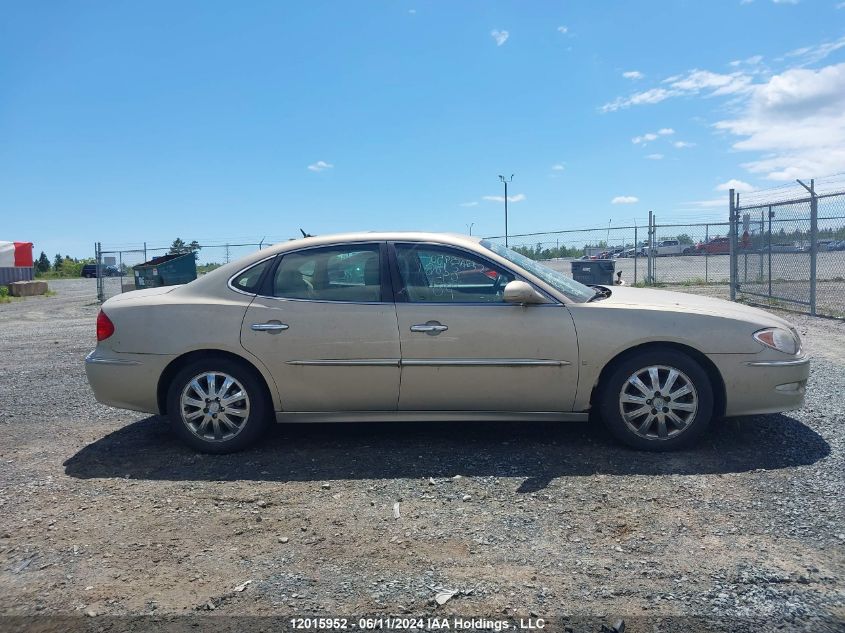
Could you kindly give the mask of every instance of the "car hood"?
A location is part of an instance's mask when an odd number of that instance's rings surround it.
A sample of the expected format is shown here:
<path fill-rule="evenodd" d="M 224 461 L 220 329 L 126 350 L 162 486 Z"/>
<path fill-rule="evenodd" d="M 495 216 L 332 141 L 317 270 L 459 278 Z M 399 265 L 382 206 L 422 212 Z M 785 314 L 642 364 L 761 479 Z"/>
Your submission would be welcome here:
<path fill-rule="evenodd" d="M 779 327 L 793 329 L 787 321 L 764 310 L 725 300 L 698 295 L 647 288 L 637 288 L 622 286 L 611 286 L 611 297 L 595 303 L 616 307 L 627 307 L 702 314 L 716 316 L 758 324 L 762 327 Z"/>

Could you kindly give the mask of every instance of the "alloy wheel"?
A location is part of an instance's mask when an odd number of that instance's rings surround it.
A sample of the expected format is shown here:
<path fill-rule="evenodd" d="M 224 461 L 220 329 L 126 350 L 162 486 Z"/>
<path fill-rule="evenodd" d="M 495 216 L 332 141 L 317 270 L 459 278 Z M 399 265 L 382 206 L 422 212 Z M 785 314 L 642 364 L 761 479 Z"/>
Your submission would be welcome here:
<path fill-rule="evenodd" d="M 226 441 L 231 439 L 243 430 L 250 413 L 250 400 L 247 392 L 238 380 L 226 373 L 209 371 L 196 376 L 189 381 L 181 393 L 179 405 L 182 419 L 186 426 L 197 436 L 206 441 Z"/>
<path fill-rule="evenodd" d="M 682 371 L 666 365 L 655 365 L 642 368 L 633 373 L 623 384 L 619 397 L 619 408 L 622 416 L 629 429 L 639 436 L 649 440 L 664 440 L 672 438 L 684 432 L 690 425 L 698 411 L 699 397 L 692 380 Z"/>

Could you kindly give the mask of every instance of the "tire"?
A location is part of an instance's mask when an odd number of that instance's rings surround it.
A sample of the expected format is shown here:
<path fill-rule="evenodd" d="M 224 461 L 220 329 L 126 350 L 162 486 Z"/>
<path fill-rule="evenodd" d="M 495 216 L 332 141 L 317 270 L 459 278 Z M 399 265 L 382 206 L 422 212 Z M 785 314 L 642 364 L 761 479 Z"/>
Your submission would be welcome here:
<path fill-rule="evenodd" d="M 226 358 L 210 356 L 190 363 L 177 373 L 169 386 L 167 396 L 167 414 L 174 433 L 187 444 L 199 452 L 225 454 L 243 450 L 258 440 L 267 427 L 272 409 L 262 378 L 254 369 L 242 363 Z M 222 401 L 228 400 L 228 408 Z M 203 403 L 211 406 L 201 407 Z"/>
<path fill-rule="evenodd" d="M 714 401 L 712 384 L 705 370 L 694 360 L 682 352 L 671 349 L 655 349 L 638 353 L 621 360 L 611 371 L 600 390 L 600 412 L 605 425 L 615 438 L 636 449 L 661 452 L 679 449 L 694 444 L 707 429 L 711 421 Z M 652 370 L 657 370 L 657 389 L 652 389 Z M 666 386 L 674 397 L 664 400 Z M 655 410 L 655 403 L 663 406 Z M 684 387 L 689 388 L 689 392 L 684 394 Z"/>

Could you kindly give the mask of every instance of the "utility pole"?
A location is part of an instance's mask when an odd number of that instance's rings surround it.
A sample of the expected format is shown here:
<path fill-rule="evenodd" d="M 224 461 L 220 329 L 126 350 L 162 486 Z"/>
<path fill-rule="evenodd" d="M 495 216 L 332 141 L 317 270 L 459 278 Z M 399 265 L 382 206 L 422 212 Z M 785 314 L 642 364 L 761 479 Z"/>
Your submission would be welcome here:
<path fill-rule="evenodd" d="M 474 225 L 474 221 L 473 223 L 468 223 L 467 225 L 469 230 L 469 234 L 471 237 L 472 233 L 472 228 Z"/>
<path fill-rule="evenodd" d="M 499 175 L 500 180 L 504 185 L 504 199 L 505 221 L 505 242 L 506 248 L 509 244 L 508 243 L 508 185 L 513 179 L 513 174 L 511 174 L 510 178 L 506 179 L 503 175 Z"/>

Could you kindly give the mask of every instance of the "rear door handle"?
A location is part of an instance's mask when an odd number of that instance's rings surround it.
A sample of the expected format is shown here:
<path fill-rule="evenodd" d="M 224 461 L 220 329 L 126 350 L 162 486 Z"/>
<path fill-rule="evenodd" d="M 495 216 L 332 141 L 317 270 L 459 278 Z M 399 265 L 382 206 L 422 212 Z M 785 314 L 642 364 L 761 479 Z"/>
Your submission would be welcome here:
<path fill-rule="evenodd" d="M 264 332 L 278 332 L 283 331 L 289 329 L 289 325 L 278 322 L 269 322 L 267 323 L 255 323 L 251 325 L 251 329 L 255 331 Z"/>
<path fill-rule="evenodd" d="M 448 326 L 441 324 L 436 321 L 429 321 L 425 323 L 413 325 L 409 328 L 413 332 L 417 332 L 426 333 L 430 335 L 437 335 L 442 332 L 448 330 Z"/>

